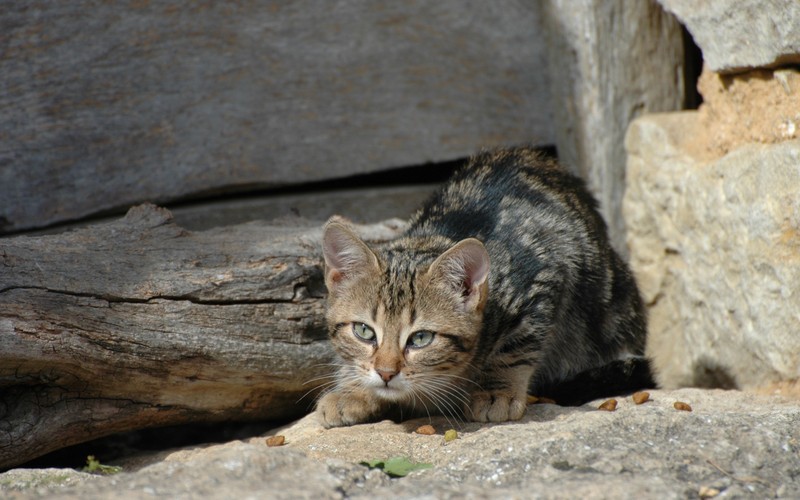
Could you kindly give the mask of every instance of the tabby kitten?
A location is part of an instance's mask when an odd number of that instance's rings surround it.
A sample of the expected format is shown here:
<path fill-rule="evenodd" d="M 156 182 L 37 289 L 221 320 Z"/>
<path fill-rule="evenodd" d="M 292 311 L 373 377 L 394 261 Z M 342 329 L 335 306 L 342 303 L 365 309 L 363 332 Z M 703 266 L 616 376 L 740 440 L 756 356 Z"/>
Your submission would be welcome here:
<path fill-rule="evenodd" d="M 317 410 L 327 427 L 357 424 L 379 418 L 394 407 L 495 422 L 520 419 L 526 410 L 527 389 L 563 380 L 621 358 L 643 354 L 646 328 L 643 308 L 634 279 L 624 262 L 610 247 L 605 225 L 582 181 L 527 148 L 479 154 L 414 215 L 406 232 L 398 239 L 371 249 L 339 218 L 330 219 L 324 230 L 325 281 L 329 292 L 327 318 L 332 343 L 342 362 L 335 386 L 319 400 Z"/>

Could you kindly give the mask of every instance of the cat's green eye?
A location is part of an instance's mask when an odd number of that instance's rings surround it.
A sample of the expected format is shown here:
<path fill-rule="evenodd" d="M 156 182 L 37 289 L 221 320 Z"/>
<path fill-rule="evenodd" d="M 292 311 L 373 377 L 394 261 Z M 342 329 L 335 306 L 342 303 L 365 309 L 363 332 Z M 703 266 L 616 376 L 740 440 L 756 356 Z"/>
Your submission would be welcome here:
<path fill-rule="evenodd" d="M 434 332 L 426 331 L 422 330 L 414 333 L 408 338 L 407 344 L 409 347 L 420 348 L 424 347 L 430 344 L 433 340 L 434 336 Z"/>
<path fill-rule="evenodd" d="M 363 323 L 353 323 L 353 333 L 359 338 L 366 341 L 375 341 L 375 333 L 373 329 L 367 325 Z"/>

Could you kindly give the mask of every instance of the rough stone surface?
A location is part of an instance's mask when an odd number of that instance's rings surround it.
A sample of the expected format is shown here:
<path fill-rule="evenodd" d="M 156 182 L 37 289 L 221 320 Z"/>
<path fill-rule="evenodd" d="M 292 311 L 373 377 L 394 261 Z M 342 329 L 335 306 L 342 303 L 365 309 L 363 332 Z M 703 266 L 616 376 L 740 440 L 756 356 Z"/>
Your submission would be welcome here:
<path fill-rule="evenodd" d="M 625 252 L 624 224 L 621 213 L 621 203 L 624 191 L 625 167 L 624 135 L 631 120 L 642 113 L 677 110 L 682 108 L 685 94 L 684 79 L 684 52 L 680 25 L 672 15 L 665 13 L 657 3 L 651 1 L 601 0 L 548 0 L 543 6 L 543 18 L 550 52 L 548 71 L 551 78 L 551 89 L 556 111 L 554 125 L 557 149 L 562 162 L 582 176 L 598 199 L 614 245 L 620 251 Z"/>
<path fill-rule="evenodd" d="M 665 9 L 673 13 L 684 23 L 703 53 L 704 59 L 713 71 L 731 72 L 750 67 L 775 66 L 783 64 L 800 62 L 800 3 L 795 0 L 718 0 L 708 1 L 686 0 L 659 0 Z"/>
<path fill-rule="evenodd" d="M 800 379 L 800 201 L 800 139 L 771 145 L 747 144 L 721 158 L 707 161 L 692 155 L 686 146 L 699 128 L 696 111 L 643 117 L 632 123 L 626 141 L 629 157 L 625 207 L 631 263 L 650 311 L 648 353 L 655 366 L 659 383 L 664 387 L 695 385 L 748 388 Z"/>
<path fill-rule="evenodd" d="M 443 433 L 450 425 L 440 417 L 429 420 L 438 431 L 435 435 L 415 435 L 412 430 L 429 419 L 400 423 L 384 422 L 323 431 L 314 414 L 276 432 L 286 436 L 285 447 L 267 447 L 262 438 L 163 453 L 122 462 L 125 472 L 109 477 L 92 477 L 77 485 L 53 485 L 31 485 L 31 476 L 61 473 L 57 471 L 0 474 L 0 495 L 9 498 L 79 498 L 83 499 L 163 497 L 176 498 L 656 498 L 696 498 L 702 487 L 719 490 L 726 498 L 800 497 L 800 403 L 773 396 L 767 397 L 733 391 L 685 389 L 674 391 L 653 391 L 649 402 L 637 406 L 628 398 L 621 398 L 616 412 L 597 411 L 600 400 L 577 408 L 533 404 L 522 421 L 500 425 L 457 424 L 460 439 L 444 444 Z M 403 478 L 391 479 L 381 472 L 359 465 L 360 461 L 386 458 L 404 455 L 413 461 L 431 463 L 434 468 L 414 472 Z M 691 404 L 693 412 L 678 411 L 672 406 L 676 400 Z"/>
<path fill-rule="evenodd" d="M 698 89 L 703 97 L 703 103 L 699 109 L 698 122 L 687 145 L 691 154 L 703 159 L 718 158 L 744 144 L 755 142 L 769 144 L 800 138 L 800 71 L 793 69 L 770 70 L 762 69 L 731 75 L 720 75 L 705 68 L 698 82 Z"/>
<path fill-rule="evenodd" d="M 21 496 L 21 492 L 27 492 L 32 495 L 38 490 L 45 492 L 51 491 L 93 480 L 98 476 L 72 469 L 62 468 L 26 469 L 20 468 L 8 471 L 0 475 L 0 493 L 9 497 Z"/>

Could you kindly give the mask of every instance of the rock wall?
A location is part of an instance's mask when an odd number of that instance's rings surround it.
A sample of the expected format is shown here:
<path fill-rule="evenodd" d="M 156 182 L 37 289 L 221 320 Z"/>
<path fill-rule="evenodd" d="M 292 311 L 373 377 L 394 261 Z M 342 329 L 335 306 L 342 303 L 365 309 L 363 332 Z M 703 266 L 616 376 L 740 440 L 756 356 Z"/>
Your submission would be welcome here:
<path fill-rule="evenodd" d="M 552 98 L 555 104 L 554 131 L 560 161 L 583 177 L 598 200 L 614 246 L 624 254 L 626 250 L 624 225 L 621 210 L 625 173 L 624 136 L 630 121 L 641 114 L 682 109 L 685 96 L 684 82 L 685 64 L 680 23 L 653 1 L 597 0 L 549 0 L 543 4 L 543 25 L 546 31 L 549 50 L 548 67 Z"/>
<path fill-rule="evenodd" d="M 691 2 L 663 0 L 662 4 L 685 22 L 704 54 L 706 67 L 697 86 L 705 101 L 698 111 L 647 116 L 634 121 L 627 134 L 628 165 L 624 208 L 631 262 L 650 310 L 649 354 L 657 371 L 657 379 L 663 387 L 698 386 L 738 388 L 796 387 L 800 376 L 800 116 L 800 70 L 781 63 L 800 60 L 800 32 L 796 28 L 800 13 L 800 2 L 780 2 L 742 2 Z"/>

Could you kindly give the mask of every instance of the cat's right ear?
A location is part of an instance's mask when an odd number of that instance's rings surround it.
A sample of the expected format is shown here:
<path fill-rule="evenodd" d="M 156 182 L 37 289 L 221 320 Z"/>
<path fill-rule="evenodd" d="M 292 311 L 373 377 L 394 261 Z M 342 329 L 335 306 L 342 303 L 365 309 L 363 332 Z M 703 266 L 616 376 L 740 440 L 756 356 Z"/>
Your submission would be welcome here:
<path fill-rule="evenodd" d="M 366 272 L 379 272 L 379 264 L 376 256 L 362 240 L 346 225 L 336 220 L 331 220 L 325 226 L 323 232 L 323 252 L 325 263 L 325 282 L 330 294 L 334 292 L 350 280 Z"/>

